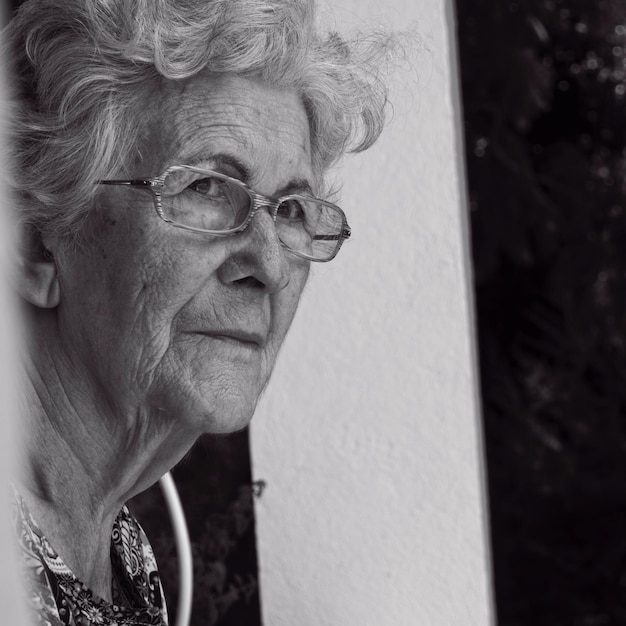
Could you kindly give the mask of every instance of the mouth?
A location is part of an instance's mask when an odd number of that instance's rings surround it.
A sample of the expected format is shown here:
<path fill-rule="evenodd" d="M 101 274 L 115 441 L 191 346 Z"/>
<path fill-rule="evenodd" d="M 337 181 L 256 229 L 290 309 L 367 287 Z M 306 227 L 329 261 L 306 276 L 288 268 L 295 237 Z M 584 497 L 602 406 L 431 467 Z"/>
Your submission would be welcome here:
<path fill-rule="evenodd" d="M 205 336 L 222 341 L 257 349 L 262 348 L 266 345 L 267 338 L 265 334 L 239 330 L 233 330 L 221 331 L 211 331 L 199 333 Z"/>

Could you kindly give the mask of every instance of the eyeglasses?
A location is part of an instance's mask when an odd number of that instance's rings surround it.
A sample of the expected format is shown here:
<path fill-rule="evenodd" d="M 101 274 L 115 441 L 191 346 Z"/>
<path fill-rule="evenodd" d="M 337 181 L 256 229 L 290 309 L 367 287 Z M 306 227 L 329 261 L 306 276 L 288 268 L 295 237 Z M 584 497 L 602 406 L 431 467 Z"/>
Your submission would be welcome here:
<path fill-rule="evenodd" d="M 282 245 L 292 253 L 302 258 L 318 262 L 328 262 L 336 256 L 343 243 L 351 234 L 344 212 L 334 204 L 305 195 L 293 194 L 273 199 L 256 192 L 241 181 L 217 172 L 184 165 L 171 166 L 160 176 L 148 179 L 124 180 L 101 180 L 98 184 L 111 185 L 127 185 L 152 192 L 155 209 L 159 217 L 172 226 L 192 231 L 220 237 L 233 235 L 244 231 L 259 210 L 267 207 L 274 222 L 278 237 Z"/>

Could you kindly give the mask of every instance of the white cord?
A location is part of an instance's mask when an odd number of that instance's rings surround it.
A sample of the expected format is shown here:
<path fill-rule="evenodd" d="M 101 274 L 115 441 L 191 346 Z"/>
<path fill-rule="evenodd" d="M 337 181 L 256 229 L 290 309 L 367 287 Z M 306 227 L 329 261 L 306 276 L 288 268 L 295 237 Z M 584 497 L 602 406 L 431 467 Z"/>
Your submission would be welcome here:
<path fill-rule="evenodd" d="M 172 475 L 168 472 L 160 478 L 160 485 L 164 495 L 173 525 L 177 550 L 179 569 L 179 591 L 176 621 L 176 626 L 188 626 L 190 621 L 192 605 L 193 587 L 193 571 L 191 546 L 185 516 Z"/>

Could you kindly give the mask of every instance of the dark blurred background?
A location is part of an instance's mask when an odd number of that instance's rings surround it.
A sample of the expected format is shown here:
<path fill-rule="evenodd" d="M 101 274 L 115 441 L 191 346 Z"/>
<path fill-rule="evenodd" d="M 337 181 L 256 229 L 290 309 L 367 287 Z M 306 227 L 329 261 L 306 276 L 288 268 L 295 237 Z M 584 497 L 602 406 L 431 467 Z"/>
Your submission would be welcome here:
<path fill-rule="evenodd" d="M 622 0 L 456 0 L 472 237 L 496 600 L 499 626 L 626 625 L 626 2 Z"/>
<path fill-rule="evenodd" d="M 248 430 L 228 436 L 206 436 L 199 441 L 188 455 L 172 472 L 186 515 L 192 547 L 194 571 L 194 590 L 191 626 L 261 626 L 253 502 L 254 494 L 260 495 L 261 484 L 251 484 L 251 473 Z M 155 552 L 170 614 L 170 621 L 174 623 L 178 593 L 178 566 L 173 532 L 160 488 L 156 485 L 133 500 L 129 506 L 144 528 Z"/>

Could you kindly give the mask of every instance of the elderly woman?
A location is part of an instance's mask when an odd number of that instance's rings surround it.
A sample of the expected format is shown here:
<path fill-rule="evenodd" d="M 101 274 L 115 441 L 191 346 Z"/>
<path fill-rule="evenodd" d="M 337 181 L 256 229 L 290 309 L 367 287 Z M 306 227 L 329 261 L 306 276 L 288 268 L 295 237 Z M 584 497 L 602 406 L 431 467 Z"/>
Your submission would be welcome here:
<path fill-rule="evenodd" d="M 346 150 L 364 150 L 376 139 L 382 127 L 385 91 L 372 68 L 377 53 L 371 45 L 347 44 L 335 34 L 317 34 L 311 2 L 302 0 L 31 0 L 24 3 L 5 33 L 13 87 L 11 176 L 20 229 L 20 293 L 23 304 L 27 345 L 24 364 L 25 471 L 16 489 L 20 536 L 29 582 L 29 600 L 44 624 L 166 624 L 167 615 L 153 556 L 144 534 L 123 504 L 175 466 L 201 434 L 233 432 L 248 425 L 294 315 L 312 263 L 332 260 L 351 233 L 343 211 L 325 198 L 324 173 Z"/>

